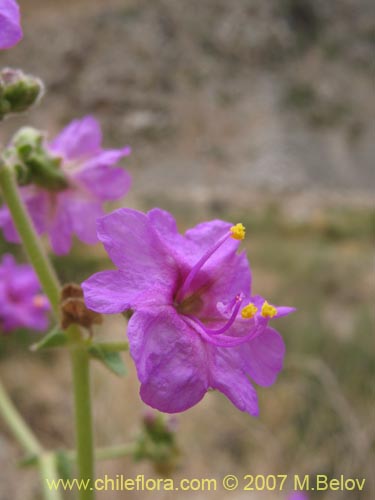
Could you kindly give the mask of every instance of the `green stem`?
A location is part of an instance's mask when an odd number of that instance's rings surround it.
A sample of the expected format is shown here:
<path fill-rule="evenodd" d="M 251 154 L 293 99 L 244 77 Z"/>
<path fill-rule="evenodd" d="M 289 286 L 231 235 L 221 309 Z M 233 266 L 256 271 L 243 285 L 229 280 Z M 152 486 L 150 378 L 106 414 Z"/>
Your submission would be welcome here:
<path fill-rule="evenodd" d="M 31 219 L 19 195 L 13 170 L 8 165 L 0 163 L 0 186 L 2 189 L 2 194 L 5 202 L 12 216 L 13 221 L 21 238 L 28 257 L 39 278 L 42 287 L 50 302 L 56 317 L 59 313 L 60 286 L 56 275 L 46 254 L 39 238 L 36 233 Z"/>
<path fill-rule="evenodd" d="M 70 349 L 72 366 L 75 408 L 76 445 L 77 455 L 77 462 L 79 478 L 86 480 L 94 478 L 94 459 L 93 438 L 92 419 L 90 389 L 90 380 L 89 365 L 90 357 L 87 349 L 77 344 Z M 80 500 L 90 500 L 94 499 L 95 493 L 89 489 L 82 489 L 79 493 Z M 70 326 L 70 331 L 74 328 Z"/>
<path fill-rule="evenodd" d="M 0 158 L 0 185 L 4 198 L 20 236 L 30 261 L 50 302 L 56 317 L 59 317 L 60 285 L 55 273 L 36 233 L 31 219 L 19 194 L 14 173 L 10 166 L 2 163 Z M 79 341 L 81 337 L 79 327 L 73 324 L 67 331 L 70 338 L 78 342 L 70 351 L 72 366 L 75 409 L 75 421 L 77 452 L 77 461 L 80 478 L 93 479 L 94 474 L 91 406 L 89 367 L 89 355 L 83 342 L 80 346 Z M 92 500 L 94 496 L 94 491 L 82 491 L 78 494 L 81 500 Z"/>
<path fill-rule="evenodd" d="M 59 479 L 57 472 L 56 456 L 52 453 L 43 453 L 39 458 L 38 462 L 41 476 L 43 480 L 43 487 L 44 497 L 49 500 L 61 500 L 61 495 L 57 488 L 52 488 L 48 486 L 49 482 L 50 484 L 54 481 L 56 485 Z"/>
<path fill-rule="evenodd" d="M 25 452 L 31 455 L 38 455 L 42 452 L 42 448 L 37 439 L 23 419 L 8 396 L 0 381 L 0 412 L 4 420 L 21 446 L 24 448 Z"/>
<path fill-rule="evenodd" d="M 61 500 L 61 494 L 57 491 L 48 490 L 45 479 L 57 479 L 57 473 L 55 460 L 50 457 L 54 455 L 45 453 L 37 438 L 32 432 L 10 399 L 0 381 L 0 413 L 17 441 L 23 448 L 27 454 L 36 456 L 42 482 L 44 497 L 47 500 Z"/>

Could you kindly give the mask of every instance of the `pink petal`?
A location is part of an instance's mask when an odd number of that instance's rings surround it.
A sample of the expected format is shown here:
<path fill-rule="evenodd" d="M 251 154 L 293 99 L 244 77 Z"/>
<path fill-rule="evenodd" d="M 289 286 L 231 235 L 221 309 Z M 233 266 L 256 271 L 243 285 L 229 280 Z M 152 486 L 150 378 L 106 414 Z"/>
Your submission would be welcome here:
<path fill-rule="evenodd" d="M 38 234 L 42 234 L 46 228 L 46 216 L 49 210 L 48 203 L 48 198 L 46 194 L 38 189 L 35 193 L 30 188 L 26 187 L 20 190 L 22 196 L 29 214 L 31 217 Z M 20 239 L 17 231 L 14 225 L 8 209 L 5 205 L 0 210 L 0 226 L 4 233 L 5 239 L 10 242 L 19 243 Z"/>
<path fill-rule="evenodd" d="M 240 346 L 237 351 L 242 361 L 242 366 L 254 381 L 261 386 L 269 386 L 274 383 L 283 366 L 283 361 L 285 353 L 285 345 L 283 339 L 277 331 L 268 326 L 261 334 L 252 340 Z"/>
<path fill-rule="evenodd" d="M 91 116 L 87 116 L 81 119 L 77 119 L 73 121 L 66 127 L 62 131 L 49 145 L 50 150 L 57 155 L 61 156 L 66 159 L 73 160 L 83 159 L 99 153 L 102 139 L 100 126 L 97 120 Z"/>
<path fill-rule="evenodd" d="M 96 221 L 105 214 L 99 202 L 89 200 L 73 194 L 73 195 L 69 197 L 69 201 L 65 204 L 65 208 L 69 213 L 72 230 L 80 240 L 87 244 L 94 244 L 98 242 L 96 230 Z"/>
<path fill-rule="evenodd" d="M 233 355 L 232 348 L 223 348 L 211 347 L 209 356 L 210 382 L 211 387 L 220 391 L 240 410 L 248 413 L 253 416 L 257 416 L 259 412 L 257 394 L 246 374 L 238 364 L 236 355 Z"/>
<path fill-rule="evenodd" d="M 150 312 L 143 310 L 135 313 L 130 320 L 128 328 L 128 335 L 130 343 L 130 351 L 136 365 L 139 378 L 141 382 L 140 394 L 144 402 L 161 411 L 169 413 L 181 412 L 191 407 L 200 401 L 206 392 L 208 386 L 205 350 L 200 338 L 179 317 L 171 306 Z"/>
<path fill-rule="evenodd" d="M 100 200 L 104 201 L 109 200 L 115 200 L 120 198 L 126 194 L 130 187 L 131 181 L 130 175 L 122 168 L 117 168 L 98 164 L 96 167 L 85 168 L 78 173 L 75 178 L 79 181 L 94 195 Z"/>
<path fill-rule="evenodd" d="M 147 216 L 151 223 L 154 228 L 163 240 L 172 246 L 176 243 L 176 239 L 185 239 L 179 234 L 176 222 L 173 216 L 168 212 L 158 208 L 154 208 L 147 213 Z"/>
<path fill-rule="evenodd" d="M 109 314 L 120 313 L 130 308 L 135 309 L 139 305 L 146 307 L 165 304 L 171 301 L 170 292 L 169 287 L 159 288 L 151 285 L 146 276 L 140 279 L 139 276 L 133 277 L 131 272 L 115 270 L 110 270 L 97 273 L 82 283 L 86 305 L 90 309 L 105 314 Z"/>
<path fill-rule="evenodd" d="M 205 264 L 194 280 L 194 290 L 205 286 L 205 300 L 199 313 L 204 316 L 217 316 L 217 302 L 233 299 L 238 293 L 242 293 L 246 297 L 250 296 L 251 280 L 251 273 L 245 253 L 235 255 L 239 242 L 230 237 L 219 250 L 215 252 Z M 199 261 L 200 257 L 220 239 L 228 231 L 232 224 L 217 220 L 200 224 L 194 228 L 187 231 L 184 237 L 179 234 L 175 220 L 169 213 L 157 208 L 148 212 L 148 216 L 153 226 L 165 243 L 179 265 L 181 275 L 185 276 L 194 264 Z"/>
<path fill-rule="evenodd" d="M 143 213 L 130 209 L 119 209 L 106 216 L 99 219 L 97 224 L 98 230 L 98 238 L 103 244 L 110 257 L 116 266 L 131 273 L 135 280 L 138 276 L 142 281 L 147 277 L 152 285 L 171 286 L 171 294 L 177 278 L 176 263 L 160 240 L 147 217 Z"/>
<path fill-rule="evenodd" d="M 230 254 L 223 258 L 217 268 L 212 270 L 208 275 L 207 279 L 208 285 L 200 314 L 204 317 L 212 317 L 214 318 L 218 316 L 218 304 L 234 299 L 236 295 L 241 294 L 245 301 L 250 297 L 251 291 L 251 273 L 246 254 L 243 252 L 240 254 Z"/>
<path fill-rule="evenodd" d="M 0 50 L 8 49 L 15 45 L 21 40 L 23 35 L 20 23 L 20 10 L 18 5 L 15 0 L 0 0 Z"/>
<path fill-rule="evenodd" d="M 63 255 L 68 253 L 72 244 L 72 233 L 73 229 L 70 214 L 66 207 L 65 202 L 66 200 L 64 194 L 60 194 L 57 198 L 57 203 L 54 209 L 54 214 L 51 214 L 52 218 L 49 224 L 48 233 L 51 245 L 54 252 L 58 255 Z"/>

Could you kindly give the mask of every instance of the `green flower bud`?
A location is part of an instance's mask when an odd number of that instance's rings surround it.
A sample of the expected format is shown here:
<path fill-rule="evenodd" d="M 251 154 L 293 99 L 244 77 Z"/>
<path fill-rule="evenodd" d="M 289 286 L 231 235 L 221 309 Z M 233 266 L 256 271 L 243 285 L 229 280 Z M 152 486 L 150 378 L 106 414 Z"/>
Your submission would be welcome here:
<path fill-rule="evenodd" d="M 68 187 L 68 182 L 61 168 L 61 158 L 52 156 L 45 146 L 45 142 L 43 134 L 39 131 L 30 127 L 24 127 L 19 130 L 13 138 L 11 144 L 4 152 L 4 159 L 10 164 L 14 166 L 17 176 L 18 183 L 21 185 L 27 185 L 33 183 L 52 191 L 58 191 L 63 190 Z"/>
<path fill-rule="evenodd" d="M 160 414 L 153 413 L 148 413 L 144 416 L 143 423 L 143 428 L 138 438 L 133 455 L 134 460 L 138 461 L 146 459 L 151 461 L 157 473 L 167 476 L 171 474 L 176 467 L 178 463 L 180 452 L 176 442 L 175 433 L 175 423 L 173 418 L 167 418 Z"/>
<path fill-rule="evenodd" d="M 8 114 L 23 112 L 27 110 L 39 100 L 43 94 L 44 88 L 42 81 L 34 76 L 25 74 L 20 70 L 5 68 L 0 73 L 0 121 Z"/>

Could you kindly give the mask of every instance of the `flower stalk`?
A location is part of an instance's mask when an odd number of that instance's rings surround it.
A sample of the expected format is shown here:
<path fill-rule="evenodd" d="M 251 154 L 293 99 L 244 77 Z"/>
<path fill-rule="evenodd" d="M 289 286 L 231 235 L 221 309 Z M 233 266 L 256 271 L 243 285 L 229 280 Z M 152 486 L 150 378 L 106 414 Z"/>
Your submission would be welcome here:
<path fill-rule="evenodd" d="M 94 459 L 93 440 L 92 417 L 90 391 L 89 354 L 86 349 L 77 345 L 70 349 L 72 367 L 74 394 L 76 439 L 77 461 L 79 476 L 81 480 L 93 480 L 94 476 Z M 95 495 L 93 490 L 87 489 L 82 489 L 79 493 L 80 500 L 92 500 Z M 75 328 L 71 325 L 70 329 Z"/>
<path fill-rule="evenodd" d="M 50 490 L 47 485 L 46 479 L 53 480 L 58 480 L 58 474 L 53 454 L 49 453 L 44 450 L 36 437 L 21 416 L 11 400 L 0 382 L 0 414 L 8 426 L 17 441 L 27 454 L 36 456 L 39 469 L 42 480 L 43 491 L 45 500 L 61 500 L 61 494 L 56 490 Z"/>
<path fill-rule="evenodd" d="M 0 185 L 3 198 L 12 216 L 12 218 L 21 238 L 29 260 L 37 274 L 42 287 L 50 302 L 56 317 L 58 318 L 60 294 L 60 286 L 56 274 L 34 229 L 33 224 L 24 204 L 19 195 L 14 172 L 10 166 L 0 161 Z"/>
<path fill-rule="evenodd" d="M 63 500 L 58 489 L 50 488 L 48 484 L 59 480 L 55 455 L 51 452 L 46 452 L 41 454 L 38 461 L 39 465 L 40 474 L 42 479 L 43 493 L 46 500 Z"/>
<path fill-rule="evenodd" d="M 30 429 L 17 410 L 12 402 L 0 381 L 0 413 L 3 419 L 6 423 L 14 436 L 27 454 L 40 455 L 42 451 L 42 448 L 36 437 Z"/>
<path fill-rule="evenodd" d="M 73 344 L 69 350 L 71 359 L 74 395 L 76 441 L 78 474 L 81 479 L 94 479 L 94 462 L 92 421 L 90 389 L 89 362 L 89 356 L 86 345 L 82 342 L 79 327 L 72 324 L 66 331 Z M 37 235 L 30 217 L 21 198 L 17 187 L 14 170 L 0 159 L 0 186 L 4 200 L 7 205 L 20 236 L 28 257 L 40 281 L 41 285 L 51 304 L 54 313 L 57 319 L 59 318 L 60 286 L 57 276 Z M 80 500 L 92 500 L 94 496 L 94 491 L 82 489 L 79 493 Z M 44 465 L 51 471 L 52 463 L 43 461 Z M 41 450 L 33 449 L 34 453 Z"/>

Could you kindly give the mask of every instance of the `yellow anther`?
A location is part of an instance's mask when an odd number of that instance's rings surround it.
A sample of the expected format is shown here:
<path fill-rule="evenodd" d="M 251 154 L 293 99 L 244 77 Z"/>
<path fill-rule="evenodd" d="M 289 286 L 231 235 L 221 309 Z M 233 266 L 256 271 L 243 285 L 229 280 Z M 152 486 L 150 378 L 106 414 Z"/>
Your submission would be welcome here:
<path fill-rule="evenodd" d="M 39 308 L 43 308 L 46 304 L 46 299 L 43 295 L 39 294 L 33 297 L 33 303 L 34 307 Z"/>
<path fill-rule="evenodd" d="M 243 240 L 245 237 L 245 233 L 246 233 L 244 225 L 241 223 L 237 223 L 237 224 L 231 227 L 230 229 L 231 233 L 231 237 L 237 240 Z"/>
<path fill-rule="evenodd" d="M 255 315 L 258 310 L 258 308 L 252 303 L 250 303 L 242 309 L 241 314 L 242 318 L 246 319 L 250 319 L 255 316 Z"/>
<path fill-rule="evenodd" d="M 262 305 L 261 314 L 264 317 L 272 318 L 277 314 L 277 310 L 274 306 L 270 305 L 266 300 Z"/>

